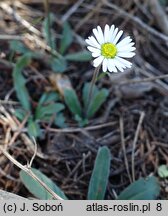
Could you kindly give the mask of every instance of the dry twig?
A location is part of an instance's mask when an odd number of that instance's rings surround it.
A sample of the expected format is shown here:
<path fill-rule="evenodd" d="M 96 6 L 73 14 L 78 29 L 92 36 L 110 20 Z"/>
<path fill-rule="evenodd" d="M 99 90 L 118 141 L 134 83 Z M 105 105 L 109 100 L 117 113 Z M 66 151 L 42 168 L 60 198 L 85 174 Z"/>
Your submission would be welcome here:
<path fill-rule="evenodd" d="M 157 22 L 160 28 L 164 33 L 164 34 L 168 35 L 168 17 L 161 6 L 158 0 L 148 0 L 150 8 L 151 8 L 151 11 Z"/>
<path fill-rule="evenodd" d="M 33 173 L 31 169 L 30 164 L 28 165 L 30 166 L 25 166 L 23 165 L 11 156 L 2 146 L 1 144 L 0 147 L 0 151 L 14 164 L 22 170 L 24 171 L 36 181 L 40 184 L 51 194 L 54 199 L 63 200 L 63 199 L 54 192 L 40 179 Z"/>
<path fill-rule="evenodd" d="M 51 132 L 55 132 L 68 133 L 74 133 L 83 131 L 87 130 L 85 131 L 89 130 L 87 131 L 96 130 L 97 130 L 111 126 L 113 126 L 117 124 L 116 122 L 107 122 L 109 123 L 99 124 L 101 125 L 90 126 L 82 128 L 62 128 L 64 129 L 49 128 L 47 127 L 46 129 Z"/>
<path fill-rule="evenodd" d="M 130 14 L 120 8 L 114 4 L 111 3 L 107 0 L 102 0 L 106 6 L 107 6 L 115 10 L 119 13 L 120 13 L 121 16 L 129 18 L 129 19 L 135 23 L 140 30 L 144 29 L 145 30 L 151 34 L 161 39 L 167 43 L 168 46 L 168 36 L 167 36 L 164 34 L 159 32 L 145 23 L 137 17 Z"/>
<path fill-rule="evenodd" d="M 134 154 L 135 154 L 136 145 L 138 138 L 142 123 L 145 116 L 145 114 L 146 113 L 142 112 L 141 113 L 138 124 L 134 138 L 132 148 L 132 155 L 131 159 L 132 163 L 132 178 L 134 182 L 135 180 L 135 158 Z"/>
<path fill-rule="evenodd" d="M 33 33 L 39 36 L 41 35 L 41 32 L 34 27 L 27 21 L 24 19 L 15 11 L 14 10 L 10 5 L 4 2 L 0 2 L 0 7 L 5 11 L 12 16 L 14 16 L 16 20 L 20 23 L 26 28 Z"/>
<path fill-rule="evenodd" d="M 121 141 L 123 152 L 124 156 L 124 160 L 126 169 L 130 183 L 132 183 L 132 179 L 130 174 L 128 161 L 126 153 L 125 141 L 124 134 L 124 130 L 123 119 L 124 118 L 120 117 L 120 127 Z"/>
<path fill-rule="evenodd" d="M 84 1 L 85 0 L 79 0 L 74 4 L 73 5 L 62 17 L 61 20 L 62 24 L 63 23 L 70 18 L 70 17 L 80 6 Z"/>

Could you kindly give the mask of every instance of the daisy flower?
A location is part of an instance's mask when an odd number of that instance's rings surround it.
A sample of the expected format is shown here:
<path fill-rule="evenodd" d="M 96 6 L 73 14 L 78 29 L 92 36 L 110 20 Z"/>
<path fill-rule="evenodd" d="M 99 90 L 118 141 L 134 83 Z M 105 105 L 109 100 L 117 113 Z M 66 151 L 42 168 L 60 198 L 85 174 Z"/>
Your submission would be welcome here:
<path fill-rule="evenodd" d="M 89 51 L 91 51 L 92 55 L 95 59 L 93 61 L 93 67 L 97 67 L 102 64 L 103 73 L 104 72 L 117 72 L 118 70 L 122 72 L 124 71 L 124 69 L 132 67 L 132 63 L 123 58 L 132 58 L 135 54 L 135 48 L 131 38 L 128 36 L 121 40 L 120 39 L 123 34 L 123 31 L 118 29 L 113 24 L 110 28 L 110 26 L 106 24 L 103 32 L 100 26 L 97 26 L 97 28 L 94 28 L 93 31 L 94 36 L 87 37 L 89 38 L 85 40 L 88 45 L 87 47 Z"/>

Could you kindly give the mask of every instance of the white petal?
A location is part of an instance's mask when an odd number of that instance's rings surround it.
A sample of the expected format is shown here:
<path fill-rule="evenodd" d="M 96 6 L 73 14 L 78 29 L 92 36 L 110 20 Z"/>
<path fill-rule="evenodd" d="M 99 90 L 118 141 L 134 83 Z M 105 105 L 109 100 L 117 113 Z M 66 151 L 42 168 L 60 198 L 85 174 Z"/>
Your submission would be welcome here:
<path fill-rule="evenodd" d="M 97 41 L 92 35 L 91 37 L 89 37 L 88 41 L 85 41 L 90 45 L 96 47 L 96 48 L 100 48 L 100 45 Z M 89 42 L 90 43 L 88 43 L 88 42 Z"/>
<path fill-rule="evenodd" d="M 110 41 L 112 44 L 118 32 L 118 28 L 116 28 L 110 38 Z"/>
<path fill-rule="evenodd" d="M 119 61 L 117 57 L 113 58 L 115 59 L 115 63 L 119 65 L 121 65 L 119 66 L 123 68 L 123 69 L 127 68 L 125 64 L 122 63 L 124 62 Z M 122 71 L 121 70 L 121 72 L 122 72 Z"/>
<path fill-rule="evenodd" d="M 132 46 L 136 44 L 133 42 L 129 42 L 131 43 L 126 44 L 123 46 L 122 47 L 129 46 L 133 47 Z"/>
<path fill-rule="evenodd" d="M 120 38 L 122 36 L 123 32 L 121 29 L 116 36 L 113 42 L 113 44 L 116 44 Z"/>
<path fill-rule="evenodd" d="M 94 52 L 93 54 L 92 52 L 92 56 L 95 58 L 100 56 L 101 54 L 102 53 L 98 53 Z"/>
<path fill-rule="evenodd" d="M 117 44 L 116 43 L 117 48 L 118 48 L 130 43 L 132 40 L 130 37 L 131 36 L 128 36 L 122 40 Z"/>
<path fill-rule="evenodd" d="M 94 47 L 90 46 L 88 46 L 87 49 L 92 52 L 98 53 L 102 52 L 100 50 Z"/>
<path fill-rule="evenodd" d="M 123 67 L 124 68 L 122 63 L 120 62 L 115 58 L 113 60 L 114 65 L 118 68 L 119 71 L 123 72 L 124 71 Z"/>
<path fill-rule="evenodd" d="M 115 58 L 120 62 L 126 66 L 127 68 L 131 68 L 132 64 L 132 63 L 124 59 L 117 56 Z"/>
<path fill-rule="evenodd" d="M 104 58 L 103 56 L 100 56 L 96 58 L 93 62 L 94 67 L 98 67 L 102 62 Z"/>
<path fill-rule="evenodd" d="M 109 42 L 110 34 L 110 29 L 109 25 L 106 24 L 104 30 L 104 42 L 106 42 L 104 43 Z"/>
<path fill-rule="evenodd" d="M 108 70 L 111 72 L 117 72 L 117 70 L 113 62 L 113 59 L 108 59 Z"/>
<path fill-rule="evenodd" d="M 103 60 L 103 68 L 102 66 L 103 72 L 106 72 L 107 71 L 108 61 L 106 58 Z"/>
<path fill-rule="evenodd" d="M 134 44 L 136 44 L 132 42 L 121 46 L 115 45 L 119 48 L 117 49 L 123 49 L 131 47 L 133 47 Z"/>
<path fill-rule="evenodd" d="M 100 38 L 99 33 L 97 29 L 95 28 L 94 27 L 93 32 L 99 44 L 102 44 L 101 37 Z"/>
<path fill-rule="evenodd" d="M 132 58 L 135 54 L 134 52 L 119 52 L 118 51 L 117 56 L 122 57 L 128 58 Z"/>
<path fill-rule="evenodd" d="M 123 46 L 125 47 L 121 47 L 117 49 L 119 53 L 120 52 L 125 52 L 123 51 L 131 52 L 135 50 L 136 50 L 136 48 L 131 46 Z"/>
<path fill-rule="evenodd" d="M 97 40 L 100 45 L 104 43 L 104 38 L 103 33 L 99 25 L 97 28 L 93 29 L 93 32 Z"/>
<path fill-rule="evenodd" d="M 110 28 L 110 33 L 109 31 L 110 37 L 111 37 L 114 31 L 115 27 L 113 24 Z"/>
<path fill-rule="evenodd" d="M 86 39 L 85 42 L 89 45 L 93 46 L 93 43 L 88 39 Z"/>
<path fill-rule="evenodd" d="M 101 42 L 102 45 L 104 42 L 104 36 L 102 30 L 100 26 L 97 27 L 97 28 Z"/>

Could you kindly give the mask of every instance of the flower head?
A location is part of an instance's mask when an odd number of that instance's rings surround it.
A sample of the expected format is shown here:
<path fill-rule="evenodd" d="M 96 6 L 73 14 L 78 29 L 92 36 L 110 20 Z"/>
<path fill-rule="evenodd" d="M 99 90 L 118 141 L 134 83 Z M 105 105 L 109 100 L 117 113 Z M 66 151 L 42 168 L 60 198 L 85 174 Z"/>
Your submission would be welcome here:
<path fill-rule="evenodd" d="M 119 31 L 113 24 L 110 28 L 110 26 L 106 24 L 103 32 L 100 26 L 96 26 L 98 27 L 92 30 L 94 35 L 89 37 L 85 40 L 86 42 L 89 46 L 87 47 L 89 51 L 91 51 L 93 57 L 95 58 L 93 62 L 93 67 L 97 67 L 101 64 L 102 64 L 102 68 L 105 73 L 107 71 L 112 72 L 117 72 L 117 69 L 122 72 L 123 72 L 125 68 L 130 68 L 133 64 L 123 58 L 130 58 L 134 56 L 135 54 L 135 48 L 131 38 L 128 36 L 121 40 L 120 39 L 123 34 L 122 30 Z"/>

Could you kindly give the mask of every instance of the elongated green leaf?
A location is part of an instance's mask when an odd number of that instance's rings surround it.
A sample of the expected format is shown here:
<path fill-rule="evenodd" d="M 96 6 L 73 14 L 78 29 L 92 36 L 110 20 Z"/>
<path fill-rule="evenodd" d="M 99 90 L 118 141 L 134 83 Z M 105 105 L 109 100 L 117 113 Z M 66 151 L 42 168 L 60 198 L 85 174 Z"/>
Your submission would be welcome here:
<path fill-rule="evenodd" d="M 60 51 L 61 54 L 64 54 L 67 49 L 71 44 L 73 40 L 73 36 L 71 28 L 68 22 L 65 22 L 63 26 L 63 30 L 61 42 Z"/>
<path fill-rule="evenodd" d="M 55 126 L 56 125 L 61 128 L 63 128 L 67 127 L 66 123 L 65 122 L 66 119 L 65 118 L 63 114 L 64 113 L 59 112 L 61 113 L 57 113 L 55 120 L 54 124 L 55 122 Z"/>
<path fill-rule="evenodd" d="M 101 90 L 92 98 L 91 99 L 91 100 L 87 114 L 86 118 L 87 116 L 87 118 L 91 118 L 99 109 L 101 106 L 105 101 L 108 96 L 109 93 L 107 89 L 103 89 Z"/>
<path fill-rule="evenodd" d="M 29 65 L 31 59 L 30 56 L 25 54 L 25 55 L 20 58 L 19 59 L 17 62 L 13 72 L 13 78 L 14 86 L 16 93 L 17 96 L 20 102 L 25 110 L 30 111 L 31 109 L 29 98 L 29 95 L 27 89 L 25 85 L 25 79 L 22 74 L 22 69 L 28 65 Z"/>
<path fill-rule="evenodd" d="M 80 116 L 81 118 L 82 113 L 81 106 L 75 91 L 71 89 L 65 89 L 64 94 L 64 96 L 65 102 L 69 109 L 72 113 Z"/>
<path fill-rule="evenodd" d="M 66 71 L 67 67 L 67 63 L 65 59 L 61 58 L 52 58 L 50 63 L 51 65 L 51 69 L 52 67 L 53 72 L 58 73 L 62 73 Z"/>
<path fill-rule="evenodd" d="M 15 52 L 17 52 L 21 54 L 25 54 L 28 55 L 33 58 L 37 59 L 42 58 L 42 55 L 40 53 L 31 51 L 31 50 L 26 47 L 22 42 L 18 41 L 11 41 L 10 44 L 10 49 Z"/>
<path fill-rule="evenodd" d="M 60 97 L 59 96 L 56 92 L 45 92 L 41 97 L 39 101 L 38 105 L 42 105 L 43 103 L 43 105 L 53 102 L 58 101 Z"/>
<path fill-rule="evenodd" d="M 97 156 L 95 162 L 94 167 L 89 185 L 88 196 L 88 200 L 103 200 L 105 195 L 108 179 L 109 176 L 110 166 L 111 155 L 109 149 L 106 147 L 103 147 L 99 148 Z"/>
<path fill-rule="evenodd" d="M 20 121 L 24 121 L 23 120 L 25 117 L 27 113 L 24 109 L 20 108 L 19 108 L 15 110 L 14 114 Z"/>
<path fill-rule="evenodd" d="M 91 52 L 85 51 L 80 51 L 82 52 L 78 52 L 70 54 L 65 55 L 65 59 L 71 61 L 81 62 L 90 61 L 92 58 L 91 54 L 89 53 Z"/>
<path fill-rule="evenodd" d="M 47 43 L 52 49 L 56 49 L 56 44 L 54 34 L 53 35 L 51 30 L 53 23 L 55 19 L 54 20 L 54 16 L 51 12 L 45 19 L 43 23 L 43 34 L 47 42 Z"/>
<path fill-rule="evenodd" d="M 24 171 L 20 171 L 20 177 L 23 183 L 26 187 L 32 194 L 38 198 L 43 200 L 47 200 L 52 199 L 52 197 L 50 193 L 42 186 L 30 176 L 26 173 Z M 38 170 L 34 168 L 31 168 L 31 169 L 36 176 L 40 179 L 53 191 L 58 195 L 64 199 L 68 199 L 67 198 L 62 190 L 51 180 L 48 177 Z"/>
<path fill-rule="evenodd" d="M 90 94 L 89 96 L 90 93 L 91 83 L 85 83 L 83 89 L 82 94 L 82 98 L 85 110 L 87 106 L 89 101 L 88 102 L 89 98 Z M 94 98 L 97 94 L 99 90 L 98 89 L 96 85 L 93 86 L 92 94 L 92 98 Z"/>
<path fill-rule="evenodd" d="M 28 122 L 28 132 L 31 138 L 32 137 L 36 137 L 34 138 L 40 137 L 41 133 L 41 131 L 38 123 L 34 121 L 30 118 Z"/>
<path fill-rule="evenodd" d="M 48 115 L 51 116 L 54 114 L 59 112 L 64 109 L 64 105 L 61 103 L 51 103 L 53 104 L 49 104 L 45 106 L 41 106 L 41 105 L 37 107 L 36 111 L 35 116 L 36 119 L 45 120 Z"/>
<path fill-rule="evenodd" d="M 83 127 L 87 125 L 89 123 L 88 119 L 80 117 L 79 115 L 75 115 L 75 118 L 74 119 L 78 122 L 79 126 L 79 127 Z"/>
<path fill-rule="evenodd" d="M 30 51 L 29 49 L 25 47 L 25 46 L 22 42 L 14 40 L 10 42 L 10 49 L 16 52 L 18 52 L 22 54 L 24 54 Z"/>
<path fill-rule="evenodd" d="M 118 197 L 119 200 L 152 200 L 156 199 L 160 192 L 160 187 L 158 182 L 156 178 L 157 177 L 152 176 L 147 178 L 146 179 L 142 178 L 136 181 L 130 185 L 122 192 L 121 193 Z"/>

